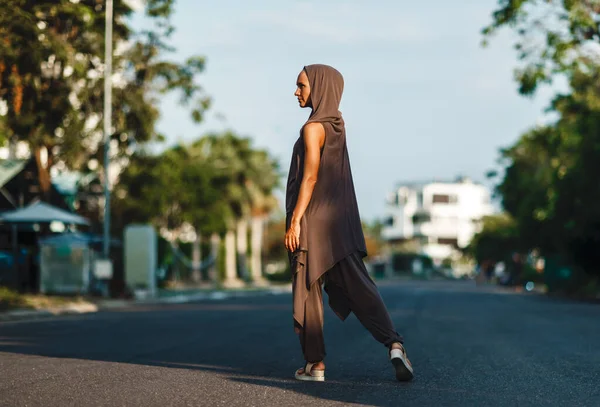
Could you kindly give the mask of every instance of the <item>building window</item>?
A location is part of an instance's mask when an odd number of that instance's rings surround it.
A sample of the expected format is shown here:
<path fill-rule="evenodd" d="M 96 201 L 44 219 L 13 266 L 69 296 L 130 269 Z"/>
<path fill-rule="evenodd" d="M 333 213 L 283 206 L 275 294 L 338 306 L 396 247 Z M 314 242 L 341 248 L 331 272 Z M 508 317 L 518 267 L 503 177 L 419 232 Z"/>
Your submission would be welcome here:
<path fill-rule="evenodd" d="M 445 204 L 456 203 L 458 199 L 456 195 L 440 194 L 434 194 L 432 198 L 432 203 L 435 204 Z"/>
<path fill-rule="evenodd" d="M 431 221 L 431 217 L 429 213 L 423 212 L 418 212 L 412 216 L 412 220 L 413 224 L 417 224 L 429 222 Z"/>
<path fill-rule="evenodd" d="M 438 244 L 447 245 L 451 245 L 455 247 L 458 247 L 458 242 L 457 238 L 438 238 L 437 241 Z"/>
<path fill-rule="evenodd" d="M 383 223 L 384 226 L 393 227 L 394 223 L 394 218 L 390 216 L 385 219 Z"/>

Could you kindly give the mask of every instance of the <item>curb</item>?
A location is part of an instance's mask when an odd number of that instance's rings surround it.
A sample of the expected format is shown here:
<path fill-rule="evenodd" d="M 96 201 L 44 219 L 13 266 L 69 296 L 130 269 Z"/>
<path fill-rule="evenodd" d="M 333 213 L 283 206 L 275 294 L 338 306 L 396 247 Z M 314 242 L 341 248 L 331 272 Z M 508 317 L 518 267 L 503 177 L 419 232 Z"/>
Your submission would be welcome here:
<path fill-rule="evenodd" d="M 100 300 L 94 303 L 72 304 L 63 307 L 59 307 L 48 309 L 18 309 L 4 312 L 0 312 L 0 322 L 4 322 L 30 320 L 30 321 L 66 315 L 78 315 L 91 313 L 95 313 L 100 311 L 121 308 L 128 308 L 146 305 L 171 304 L 181 304 L 199 301 L 216 301 L 234 298 L 241 298 L 257 296 L 278 295 L 291 293 L 291 286 L 274 287 L 252 290 L 217 290 L 191 294 L 179 294 L 167 297 L 127 300 L 118 299 Z"/>
<path fill-rule="evenodd" d="M 82 304 L 71 304 L 66 306 L 46 309 L 17 309 L 12 311 L 8 311 L 0 313 L 0 322 L 26 320 L 34 320 L 65 315 L 76 315 L 96 312 L 100 309 L 96 304 L 88 303 L 84 303 Z"/>
<path fill-rule="evenodd" d="M 291 286 L 276 287 L 264 288 L 254 290 L 216 289 L 211 291 L 189 294 L 178 294 L 170 296 L 155 298 L 142 298 L 131 300 L 100 300 L 96 303 L 99 311 L 118 308 L 124 308 L 145 305 L 172 304 L 180 304 L 198 301 L 216 301 L 234 298 L 254 297 L 259 296 L 288 294 L 292 292 Z"/>

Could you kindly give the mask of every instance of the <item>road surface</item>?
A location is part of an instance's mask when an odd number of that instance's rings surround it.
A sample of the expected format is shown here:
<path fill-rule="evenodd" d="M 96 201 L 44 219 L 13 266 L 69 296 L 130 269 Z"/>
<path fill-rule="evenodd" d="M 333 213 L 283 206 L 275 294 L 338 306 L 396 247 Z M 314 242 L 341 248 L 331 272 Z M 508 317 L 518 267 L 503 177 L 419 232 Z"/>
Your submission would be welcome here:
<path fill-rule="evenodd" d="M 417 375 L 412 383 L 396 383 L 384 346 L 374 341 L 353 315 L 342 324 L 328 308 L 326 314 L 327 371 L 325 383 L 304 383 L 293 380 L 294 370 L 303 364 L 298 342 L 293 332 L 290 295 L 286 294 L 172 305 L 162 305 L 113 310 L 90 315 L 63 317 L 32 322 L 0 322 L 0 406 L 12 406 L 340 406 L 344 405 L 395 406 L 600 406 L 600 306 L 554 299 L 535 294 L 516 294 L 493 288 L 477 288 L 470 282 L 409 282 L 380 283 L 381 292 L 400 333 L 405 336 L 407 350 Z"/>

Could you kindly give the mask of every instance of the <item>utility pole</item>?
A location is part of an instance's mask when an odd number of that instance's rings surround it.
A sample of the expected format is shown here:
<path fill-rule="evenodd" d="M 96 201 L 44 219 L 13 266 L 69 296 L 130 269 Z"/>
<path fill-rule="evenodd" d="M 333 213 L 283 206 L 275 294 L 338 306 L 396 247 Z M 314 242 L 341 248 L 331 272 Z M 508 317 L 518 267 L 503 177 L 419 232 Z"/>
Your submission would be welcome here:
<path fill-rule="evenodd" d="M 112 122 L 112 52 L 113 16 L 113 0 L 106 0 L 105 53 L 104 91 L 104 192 L 105 204 L 104 208 L 103 249 L 103 254 L 105 259 L 109 259 L 110 247 L 110 200 L 109 177 L 109 168 L 110 160 L 109 156 L 111 128 Z"/>

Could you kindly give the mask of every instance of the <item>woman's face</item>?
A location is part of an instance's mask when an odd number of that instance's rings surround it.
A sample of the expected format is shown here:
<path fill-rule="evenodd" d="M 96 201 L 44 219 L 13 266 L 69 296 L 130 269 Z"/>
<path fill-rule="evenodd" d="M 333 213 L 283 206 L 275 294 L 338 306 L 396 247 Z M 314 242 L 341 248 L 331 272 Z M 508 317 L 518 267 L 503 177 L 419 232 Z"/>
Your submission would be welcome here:
<path fill-rule="evenodd" d="M 297 88 L 294 94 L 297 98 L 300 106 L 302 108 L 308 107 L 312 107 L 310 96 L 310 86 L 306 72 L 303 69 L 298 76 L 297 81 Z"/>

